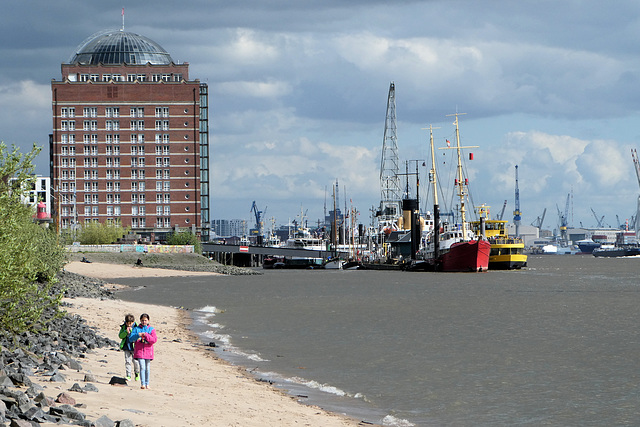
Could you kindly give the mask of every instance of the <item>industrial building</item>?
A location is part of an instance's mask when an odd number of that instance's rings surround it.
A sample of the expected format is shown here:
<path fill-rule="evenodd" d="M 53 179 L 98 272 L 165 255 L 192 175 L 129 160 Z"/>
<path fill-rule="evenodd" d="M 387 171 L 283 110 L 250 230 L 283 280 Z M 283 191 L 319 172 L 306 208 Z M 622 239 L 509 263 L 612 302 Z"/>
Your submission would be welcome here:
<path fill-rule="evenodd" d="M 190 77 L 188 63 L 176 63 L 160 45 L 146 37 L 122 30 L 100 32 L 80 44 L 70 59 L 61 65 L 62 79 L 51 81 L 53 122 L 53 132 L 50 136 L 50 168 L 53 199 L 52 217 L 58 229 L 67 229 L 89 222 L 119 222 L 149 242 L 162 241 L 168 232 L 178 229 L 190 229 L 208 241 L 210 228 L 209 209 L 209 195 L 208 85 Z"/>

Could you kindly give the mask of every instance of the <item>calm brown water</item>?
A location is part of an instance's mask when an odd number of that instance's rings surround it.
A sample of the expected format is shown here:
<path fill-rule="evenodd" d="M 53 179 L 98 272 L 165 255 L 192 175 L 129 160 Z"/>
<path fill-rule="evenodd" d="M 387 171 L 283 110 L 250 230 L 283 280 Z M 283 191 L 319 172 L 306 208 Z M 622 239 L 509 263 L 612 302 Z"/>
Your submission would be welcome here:
<path fill-rule="evenodd" d="M 206 342 L 214 340 L 228 350 L 219 353 L 298 395 L 309 396 L 303 400 L 385 425 L 473 426 L 482 425 L 524 425 L 603 426 L 640 424 L 640 346 L 638 310 L 640 303 L 640 259 L 609 259 L 569 255 L 563 256 L 529 257 L 529 270 L 464 274 L 352 271 L 266 271 L 262 276 L 135 280 L 115 279 L 111 281 L 145 287 L 119 294 L 122 299 L 190 308 L 197 322 L 193 325 Z"/>

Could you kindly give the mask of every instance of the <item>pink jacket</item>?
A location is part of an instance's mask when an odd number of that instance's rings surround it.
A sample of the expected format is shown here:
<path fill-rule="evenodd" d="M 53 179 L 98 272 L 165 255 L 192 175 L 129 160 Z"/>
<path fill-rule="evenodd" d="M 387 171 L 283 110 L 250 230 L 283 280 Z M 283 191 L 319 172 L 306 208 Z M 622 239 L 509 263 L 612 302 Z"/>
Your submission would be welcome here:
<path fill-rule="evenodd" d="M 154 345 L 157 341 L 156 332 L 154 328 L 148 325 L 144 327 L 138 325 L 132 329 L 131 333 L 128 340 L 134 343 L 133 357 L 137 359 L 145 359 L 154 360 Z"/>

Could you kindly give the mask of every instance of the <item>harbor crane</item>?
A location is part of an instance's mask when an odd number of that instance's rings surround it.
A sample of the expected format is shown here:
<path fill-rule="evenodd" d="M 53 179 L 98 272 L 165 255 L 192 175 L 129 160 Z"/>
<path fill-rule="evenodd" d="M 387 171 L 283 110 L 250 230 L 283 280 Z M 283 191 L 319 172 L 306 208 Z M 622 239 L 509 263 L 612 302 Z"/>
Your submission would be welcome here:
<path fill-rule="evenodd" d="M 264 235 L 264 225 L 263 216 L 267 208 L 265 207 L 264 211 L 258 210 L 257 206 L 255 201 L 253 201 L 251 212 L 253 212 L 255 217 L 255 229 L 258 236 L 258 240 L 262 239 Z M 263 242 L 259 241 L 258 243 L 260 244 Z"/>
<path fill-rule="evenodd" d="M 571 193 L 568 193 L 567 199 L 565 208 L 564 213 L 560 211 L 560 209 L 557 205 L 558 214 L 560 222 L 559 227 L 561 239 L 566 242 L 568 239 L 567 231 L 568 225 L 568 213 L 569 209 L 570 197 Z"/>
<path fill-rule="evenodd" d="M 544 208 L 542 215 L 537 217 L 535 221 L 530 224 L 535 227 L 540 231 L 542 228 L 543 223 L 545 218 L 547 208 Z"/>
<path fill-rule="evenodd" d="M 507 205 L 507 200 L 505 200 L 501 211 L 500 213 L 497 217 L 498 220 L 502 220 L 503 218 L 504 213 Z"/>
<path fill-rule="evenodd" d="M 593 215 L 596 220 L 597 224 L 597 228 L 603 228 L 605 227 L 604 222 L 604 215 L 599 219 L 593 208 L 590 208 Z"/>
<path fill-rule="evenodd" d="M 397 219 L 401 213 L 401 208 L 402 192 L 399 171 L 399 161 L 397 141 L 396 116 L 395 83 L 391 81 L 388 95 L 381 161 L 380 176 L 381 198 L 381 204 L 380 208 L 381 220 L 388 221 L 393 221 Z"/>
<path fill-rule="evenodd" d="M 520 231 L 521 215 L 522 213 L 520 209 L 520 200 L 519 196 L 518 177 L 518 165 L 515 165 L 515 209 L 513 213 L 514 214 L 515 234 L 516 237 L 520 237 Z"/>

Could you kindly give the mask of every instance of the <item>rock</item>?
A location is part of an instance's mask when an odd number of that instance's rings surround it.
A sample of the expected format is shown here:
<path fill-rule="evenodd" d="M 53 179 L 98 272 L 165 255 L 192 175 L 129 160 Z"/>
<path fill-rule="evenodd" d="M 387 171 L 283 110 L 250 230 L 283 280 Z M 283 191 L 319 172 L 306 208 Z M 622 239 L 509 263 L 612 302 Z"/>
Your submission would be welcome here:
<path fill-rule="evenodd" d="M 58 396 L 57 395 L 56 402 L 69 405 L 75 405 L 76 403 L 75 399 L 65 392 L 61 392 Z"/>
<path fill-rule="evenodd" d="M 10 387 L 14 385 L 13 381 L 7 375 L 3 375 L 1 376 L 0 377 L 0 387 Z"/>
<path fill-rule="evenodd" d="M 76 409 L 71 406 L 66 404 L 56 407 L 52 407 L 48 410 L 50 414 L 56 416 L 60 416 L 79 421 L 84 421 L 85 415 Z"/>
<path fill-rule="evenodd" d="M 24 416 L 27 420 L 34 421 L 41 423 L 45 422 L 44 417 L 45 413 L 42 409 L 35 406 L 30 407 L 27 411 L 24 411 Z"/>
<path fill-rule="evenodd" d="M 14 385 L 18 386 L 22 386 L 29 387 L 32 385 L 32 381 L 30 380 L 28 376 L 21 373 L 9 373 L 8 376 L 10 378 Z"/>
<path fill-rule="evenodd" d="M 65 382 L 66 380 L 64 376 L 61 374 L 57 373 L 53 375 L 52 375 L 50 379 L 51 382 Z"/>
<path fill-rule="evenodd" d="M 117 427 L 135 427 L 135 425 L 132 421 L 128 419 L 123 419 L 125 420 L 122 420 L 117 423 Z"/>
<path fill-rule="evenodd" d="M 84 393 L 84 391 L 81 386 L 77 383 L 74 383 L 72 387 L 68 390 L 70 391 L 82 393 Z"/>
<path fill-rule="evenodd" d="M 9 423 L 9 427 L 39 427 L 39 424 L 33 421 L 18 419 L 12 419 L 10 425 Z"/>
<path fill-rule="evenodd" d="M 84 382 L 96 382 L 96 379 L 94 375 L 92 374 L 87 373 L 84 378 Z"/>
<path fill-rule="evenodd" d="M 99 391 L 97 387 L 93 384 L 89 383 L 90 384 L 86 384 L 83 389 L 85 392 L 89 392 L 89 391 L 93 392 L 97 392 Z"/>
<path fill-rule="evenodd" d="M 113 427 L 115 426 L 115 422 L 110 419 L 106 416 L 103 415 L 94 422 L 94 426 L 97 427 Z"/>
<path fill-rule="evenodd" d="M 73 370 L 80 371 L 82 370 L 82 365 L 78 362 L 70 358 L 66 364 L 69 368 Z"/>

